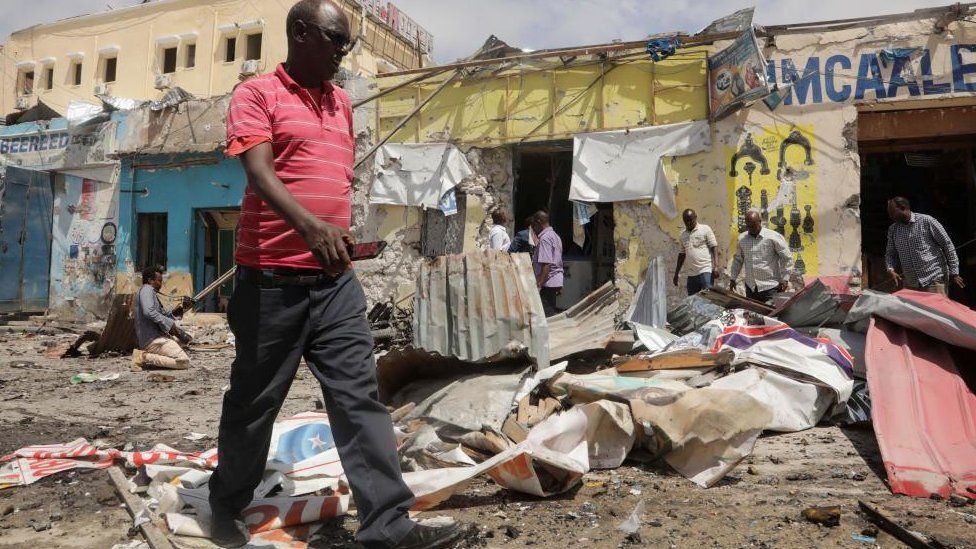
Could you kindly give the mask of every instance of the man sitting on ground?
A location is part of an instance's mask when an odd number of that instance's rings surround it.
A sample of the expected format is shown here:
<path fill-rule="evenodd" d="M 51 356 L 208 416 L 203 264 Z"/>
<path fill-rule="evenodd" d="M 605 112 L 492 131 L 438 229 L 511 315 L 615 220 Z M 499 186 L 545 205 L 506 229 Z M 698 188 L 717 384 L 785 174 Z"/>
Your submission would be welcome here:
<path fill-rule="evenodd" d="M 132 371 L 141 371 L 145 366 L 172 369 L 186 369 L 189 365 L 189 357 L 174 337 L 178 336 L 184 339 L 189 337 L 175 324 L 175 319 L 183 315 L 183 306 L 179 305 L 171 310 L 166 310 L 157 295 L 162 285 L 162 273 L 159 268 L 149 267 L 142 272 L 143 285 L 136 296 L 135 313 L 135 327 L 139 348 L 133 352 Z"/>

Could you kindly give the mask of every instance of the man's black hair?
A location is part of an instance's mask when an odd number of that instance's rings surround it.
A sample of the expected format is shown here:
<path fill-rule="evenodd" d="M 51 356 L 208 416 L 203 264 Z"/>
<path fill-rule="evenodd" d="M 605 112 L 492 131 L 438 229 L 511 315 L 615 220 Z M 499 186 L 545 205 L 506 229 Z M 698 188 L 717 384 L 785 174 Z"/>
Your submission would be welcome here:
<path fill-rule="evenodd" d="M 142 270 L 142 280 L 144 284 L 148 283 L 155 278 L 156 273 L 162 274 L 162 269 L 157 266 L 149 266 Z"/>
<path fill-rule="evenodd" d="M 896 196 L 891 199 L 891 202 L 896 206 L 901 209 L 911 209 L 910 203 L 908 199 L 901 196 Z"/>

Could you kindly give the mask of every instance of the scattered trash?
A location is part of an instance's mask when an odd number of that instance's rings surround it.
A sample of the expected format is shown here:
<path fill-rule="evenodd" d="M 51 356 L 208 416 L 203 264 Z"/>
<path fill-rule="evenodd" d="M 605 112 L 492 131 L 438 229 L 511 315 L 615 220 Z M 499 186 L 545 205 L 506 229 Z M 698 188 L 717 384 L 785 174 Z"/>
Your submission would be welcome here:
<path fill-rule="evenodd" d="M 111 381 L 119 379 L 121 375 L 120 373 L 105 373 L 101 374 L 85 373 L 80 373 L 70 377 L 70 383 L 73 385 L 84 383 L 91 383 L 103 381 Z"/>
<path fill-rule="evenodd" d="M 636 505 L 634 509 L 625 521 L 618 525 L 617 529 L 629 535 L 639 533 L 643 515 L 645 510 L 645 500 L 641 499 Z"/>
<path fill-rule="evenodd" d="M 164 382 L 166 383 L 175 381 L 176 377 L 172 375 L 166 374 L 154 373 L 147 376 L 147 381 L 152 382 Z"/>
<path fill-rule="evenodd" d="M 854 541 L 860 542 L 873 545 L 877 543 L 877 538 L 875 537 L 857 533 L 856 532 L 851 534 L 851 539 Z"/>
<path fill-rule="evenodd" d="M 840 506 L 832 506 L 830 507 L 811 507 L 803 510 L 801 514 L 803 518 L 810 522 L 830 527 L 838 526 L 840 524 L 841 510 Z"/>
<path fill-rule="evenodd" d="M 182 438 L 192 441 L 199 441 L 208 438 L 210 438 L 209 435 L 204 434 L 195 432 L 191 432 Z"/>

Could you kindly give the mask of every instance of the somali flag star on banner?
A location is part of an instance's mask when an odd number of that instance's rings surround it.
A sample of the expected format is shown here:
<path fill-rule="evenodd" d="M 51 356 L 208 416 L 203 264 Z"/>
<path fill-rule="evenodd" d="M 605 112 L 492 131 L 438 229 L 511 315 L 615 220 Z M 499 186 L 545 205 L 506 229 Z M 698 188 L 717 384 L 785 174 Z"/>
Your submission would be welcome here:
<path fill-rule="evenodd" d="M 335 445 L 330 426 L 322 423 L 313 423 L 294 428 L 280 435 L 274 459 L 283 463 L 292 464 L 300 462 L 334 448 Z"/>

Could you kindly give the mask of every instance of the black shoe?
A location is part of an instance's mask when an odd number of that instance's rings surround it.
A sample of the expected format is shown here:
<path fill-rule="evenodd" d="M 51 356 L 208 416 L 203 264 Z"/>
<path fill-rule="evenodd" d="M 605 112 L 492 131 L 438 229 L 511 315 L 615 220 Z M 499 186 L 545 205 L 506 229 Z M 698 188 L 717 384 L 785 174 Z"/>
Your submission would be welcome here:
<path fill-rule="evenodd" d="M 215 510 L 212 517 L 211 534 L 211 541 L 216 545 L 223 548 L 238 548 L 248 544 L 250 540 L 250 536 L 246 526 L 239 514 L 234 514 Z"/>
<path fill-rule="evenodd" d="M 456 521 L 450 524 L 442 526 L 431 526 L 418 523 L 413 528 L 398 544 L 394 546 L 394 549 L 435 549 L 447 547 L 451 544 L 458 541 L 462 536 L 463 532 L 460 526 Z"/>

